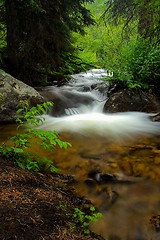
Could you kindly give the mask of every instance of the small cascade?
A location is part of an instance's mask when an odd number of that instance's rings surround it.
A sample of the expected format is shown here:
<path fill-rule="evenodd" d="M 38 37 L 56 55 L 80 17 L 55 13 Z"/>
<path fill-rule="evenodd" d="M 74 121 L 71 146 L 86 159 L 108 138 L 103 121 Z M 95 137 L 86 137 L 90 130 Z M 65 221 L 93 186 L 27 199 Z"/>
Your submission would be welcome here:
<path fill-rule="evenodd" d="M 156 240 L 160 239 L 159 234 L 150 224 L 153 215 L 159 217 L 160 207 L 159 201 L 160 197 L 159 179 L 160 147 L 160 123 L 150 121 L 152 114 L 148 114 L 140 112 L 103 113 L 104 105 L 108 99 L 110 87 L 108 82 L 101 80 L 106 76 L 111 77 L 113 74 L 102 69 L 97 70 L 92 70 L 84 73 L 73 75 L 71 79 L 67 84 L 57 87 L 48 87 L 43 90 L 45 90 L 49 100 L 53 100 L 54 105 L 48 115 L 45 115 L 46 121 L 40 128 L 48 130 L 57 130 L 64 139 L 72 144 L 72 148 L 69 148 L 64 151 L 57 149 L 51 154 L 49 153 L 47 157 L 53 160 L 57 167 L 60 168 L 62 173 L 74 175 L 77 182 L 76 189 L 77 193 L 89 200 L 94 204 L 99 211 L 103 213 L 103 217 L 96 223 L 92 223 L 91 229 L 102 236 L 106 239 L 133 240 Z M 159 232 L 159 225 L 155 221 L 158 230 Z"/>
<path fill-rule="evenodd" d="M 47 158 L 53 161 L 54 165 L 60 169 L 60 173 L 65 174 L 73 175 L 76 181 L 74 186 L 76 193 L 91 201 L 95 205 L 97 210 L 103 213 L 103 217 L 97 222 L 91 224 L 91 230 L 102 236 L 106 239 L 131 240 L 156 240 L 160 239 L 159 215 L 160 213 L 160 167 L 160 123 L 151 121 L 150 114 L 139 112 L 103 113 L 104 105 L 108 99 L 109 82 L 101 80 L 107 76 L 111 77 L 112 73 L 108 71 L 94 69 L 85 73 L 73 75 L 70 81 L 66 84 L 62 86 L 51 86 L 43 88 L 40 93 L 48 99 L 54 102 L 54 106 L 48 114 L 44 116 L 46 119 L 46 123 L 38 128 L 49 130 L 57 130 L 63 140 L 71 143 L 72 147 L 68 148 L 64 151 L 60 148 L 55 148 L 55 151 L 49 152 L 42 149 L 37 145 L 32 147 L 32 151 L 38 151 L 39 155 Z M 16 132 L 16 125 L 6 125 L 1 127 L 1 132 L 0 137 L 2 141 Z M 153 118 L 159 119 L 159 114 Z"/>
<path fill-rule="evenodd" d="M 103 81 L 103 78 L 108 76 L 110 77 L 113 75 L 108 70 L 98 69 L 94 69 L 85 73 L 77 74 L 72 76 L 71 80 L 65 85 L 60 87 L 48 87 L 47 90 L 51 92 L 54 97 L 59 99 L 60 105 L 61 114 L 56 115 L 54 109 L 56 106 L 57 102 L 55 102 L 55 105 L 48 115 L 45 116 L 46 122 L 41 128 L 48 130 L 56 130 L 60 132 L 68 132 L 90 136 L 95 135 L 99 135 L 104 137 L 108 137 L 118 139 L 122 138 L 127 137 L 131 138 L 137 135 L 154 134 L 160 134 L 160 124 L 151 121 L 150 118 L 151 114 L 149 114 L 138 112 L 108 113 L 103 113 L 104 105 L 108 99 L 107 92 L 109 88 L 109 84 L 107 81 Z"/>

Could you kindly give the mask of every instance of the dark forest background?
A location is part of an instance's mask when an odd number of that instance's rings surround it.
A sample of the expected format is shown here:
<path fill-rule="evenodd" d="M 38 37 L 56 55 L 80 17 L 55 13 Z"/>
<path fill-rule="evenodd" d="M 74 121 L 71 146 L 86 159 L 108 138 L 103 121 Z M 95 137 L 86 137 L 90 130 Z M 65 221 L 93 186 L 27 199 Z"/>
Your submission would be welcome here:
<path fill-rule="evenodd" d="M 1 36 L 0 43 L 0 69 L 9 73 L 13 76 L 32 86 L 52 84 L 55 79 L 58 81 L 64 78 L 68 75 L 93 68 L 106 68 L 114 72 L 114 76 L 112 80 L 120 80 L 131 88 L 156 89 L 160 88 L 160 0 L 66 0 L 0 0 L 0 32 Z"/>

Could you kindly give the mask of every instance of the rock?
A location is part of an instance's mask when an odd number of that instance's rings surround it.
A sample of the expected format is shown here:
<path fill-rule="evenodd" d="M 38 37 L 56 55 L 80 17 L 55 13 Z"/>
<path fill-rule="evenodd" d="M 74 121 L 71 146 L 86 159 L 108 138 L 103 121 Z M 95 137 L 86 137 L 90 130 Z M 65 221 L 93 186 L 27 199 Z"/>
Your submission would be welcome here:
<path fill-rule="evenodd" d="M 143 178 L 139 177 L 129 176 L 119 173 L 112 174 L 108 173 L 101 173 L 100 171 L 96 170 L 94 171 L 90 171 L 88 174 L 89 179 L 93 179 L 94 180 L 98 183 L 103 184 L 109 183 L 120 184 L 130 184 L 139 182 L 143 181 Z"/>
<path fill-rule="evenodd" d="M 111 92 L 109 98 L 104 107 L 104 112 L 123 112 L 132 111 L 147 112 L 149 113 L 153 112 L 155 113 L 160 111 L 160 103 L 158 99 L 157 99 L 151 94 L 147 92 L 145 92 L 139 89 L 122 89 L 115 92 Z"/>
<path fill-rule="evenodd" d="M 155 122 L 156 121 L 158 121 L 159 123 L 160 119 L 160 113 L 159 113 L 155 115 L 150 117 L 151 120 Z"/>
<path fill-rule="evenodd" d="M 43 103 L 45 100 L 35 89 L 18 80 L 14 78 L 10 75 L 4 72 L 0 72 L 0 121 L 1 123 L 10 122 L 14 122 L 16 118 L 16 112 L 19 107 L 19 101 L 22 100 L 28 100 L 30 107 L 34 106 L 38 103 Z"/>
<path fill-rule="evenodd" d="M 97 170 L 93 171 L 91 171 L 88 173 L 88 177 L 91 179 L 93 179 L 98 183 L 111 183 L 117 181 L 116 177 L 112 174 L 106 173 L 104 173 L 104 174 Z"/>
<path fill-rule="evenodd" d="M 112 183 L 116 181 L 117 183 L 118 179 L 116 179 L 116 178 L 113 174 L 105 173 L 103 174 L 101 174 L 101 181 L 105 183 Z"/>

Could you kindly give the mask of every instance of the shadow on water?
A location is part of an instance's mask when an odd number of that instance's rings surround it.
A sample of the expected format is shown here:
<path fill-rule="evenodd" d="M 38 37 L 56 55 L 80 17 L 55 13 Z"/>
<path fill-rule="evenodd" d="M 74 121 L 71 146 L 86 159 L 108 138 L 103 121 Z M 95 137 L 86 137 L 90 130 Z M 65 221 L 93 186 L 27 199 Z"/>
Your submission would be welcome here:
<path fill-rule="evenodd" d="M 40 92 L 50 100 L 54 99 L 55 105 L 52 110 L 46 117 L 46 124 L 41 128 L 49 130 L 55 129 L 59 132 L 62 139 L 70 142 L 73 146 L 64 151 L 57 149 L 52 153 L 45 153 L 38 149 L 39 154 L 44 155 L 53 161 L 57 167 L 61 168 L 61 173 L 65 173 L 74 175 L 77 181 L 76 186 L 76 191 L 86 198 L 90 199 L 99 211 L 103 212 L 103 216 L 98 222 L 91 225 L 91 229 L 102 235 L 105 239 L 114 240 L 156 240 L 160 239 L 160 172 L 160 124 L 151 122 L 148 114 L 135 112 L 129 113 L 103 114 L 103 107 L 107 98 L 106 90 L 107 84 L 105 84 L 99 79 L 107 74 L 101 70 L 97 71 L 76 75 L 66 86 L 45 88 Z M 15 130 L 14 126 L 10 127 L 1 127 L 1 141 L 7 136 L 11 135 Z M 101 91 L 97 90 L 97 84 L 101 85 Z M 54 107 L 60 112 L 56 115 Z M 60 104 L 59 109 L 56 105 Z M 93 89 L 93 81 L 95 86 Z"/>

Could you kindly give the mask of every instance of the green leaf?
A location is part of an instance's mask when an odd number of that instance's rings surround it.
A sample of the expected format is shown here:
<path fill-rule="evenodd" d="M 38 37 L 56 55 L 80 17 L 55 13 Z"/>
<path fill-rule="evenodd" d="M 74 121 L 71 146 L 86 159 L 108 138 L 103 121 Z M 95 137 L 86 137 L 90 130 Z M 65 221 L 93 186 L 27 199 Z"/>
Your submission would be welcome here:
<path fill-rule="evenodd" d="M 58 172 L 59 170 L 59 169 L 52 165 L 50 167 L 50 171 L 53 172 Z"/>
<path fill-rule="evenodd" d="M 23 169 L 26 169 L 26 167 L 24 163 L 20 162 L 17 161 L 18 166 Z"/>
<path fill-rule="evenodd" d="M 39 165 L 43 165 L 44 164 L 49 160 L 45 157 L 42 158 L 38 161 Z"/>
<path fill-rule="evenodd" d="M 27 100 L 23 101 L 20 101 L 22 107 L 16 111 L 19 113 L 25 112 L 24 120 L 27 122 L 24 122 L 19 117 L 16 119 L 19 123 L 18 132 L 17 134 L 10 138 L 10 143 L 7 142 L 0 146 L 0 153 L 7 158 L 11 158 L 16 162 L 18 166 L 24 169 L 28 169 L 30 171 L 35 171 L 46 170 L 52 172 L 57 172 L 60 170 L 54 166 L 53 162 L 44 157 L 41 158 L 38 151 L 30 152 L 30 148 L 36 144 L 43 149 L 52 151 L 57 144 L 64 148 L 72 145 L 59 139 L 57 131 L 45 131 L 38 129 L 32 127 L 39 124 L 39 123 L 43 123 L 45 117 L 41 116 L 37 116 L 37 114 L 44 113 L 49 107 L 53 105 L 53 103 L 48 102 L 41 105 L 37 105 L 37 107 L 32 107 L 29 111 L 29 105 Z M 19 127 L 26 127 L 25 123 L 28 123 L 27 128 L 21 132 Z"/>
<path fill-rule="evenodd" d="M 18 148 L 14 148 L 14 152 L 17 153 L 23 153 L 24 152 L 23 149 Z"/>
<path fill-rule="evenodd" d="M 91 206 L 93 207 L 90 207 L 90 211 L 95 211 L 95 207 Z"/>

